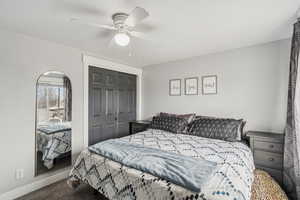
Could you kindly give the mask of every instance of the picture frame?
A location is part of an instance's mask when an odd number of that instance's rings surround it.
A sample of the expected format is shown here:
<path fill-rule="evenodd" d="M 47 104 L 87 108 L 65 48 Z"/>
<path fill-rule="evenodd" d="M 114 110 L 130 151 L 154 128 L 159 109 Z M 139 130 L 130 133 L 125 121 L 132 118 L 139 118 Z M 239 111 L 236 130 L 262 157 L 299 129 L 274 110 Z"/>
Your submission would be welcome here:
<path fill-rule="evenodd" d="M 169 96 L 181 96 L 181 79 L 172 79 L 170 80 L 169 81 Z"/>
<path fill-rule="evenodd" d="M 217 94 L 217 85 L 218 87 L 217 80 L 217 75 L 210 75 L 206 76 L 202 76 L 202 94 L 205 95 L 213 95 Z"/>
<path fill-rule="evenodd" d="M 188 77 L 190 78 L 185 78 L 185 95 L 198 95 L 198 77 Z"/>

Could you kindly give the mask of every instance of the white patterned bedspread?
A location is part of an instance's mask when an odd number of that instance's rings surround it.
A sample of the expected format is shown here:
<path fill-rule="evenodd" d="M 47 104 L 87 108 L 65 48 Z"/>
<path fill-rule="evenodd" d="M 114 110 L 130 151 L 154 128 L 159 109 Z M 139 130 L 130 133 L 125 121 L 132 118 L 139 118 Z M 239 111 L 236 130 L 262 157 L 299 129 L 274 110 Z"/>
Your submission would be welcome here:
<path fill-rule="evenodd" d="M 90 152 L 87 149 L 82 152 L 78 158 L 70 173 L 70 185 L 75 186 L 80 180 L 86 182 L 105 196 L 110 199 L 136 199 L 140 200 L 161 199 L 192 199 L 227 200 L 250 200 L 251 192 L 251 187 L 254 177 L 253 173 L 254 169 L 254 164 L 251 150 L 244 144 L 237 142 L 228 142 L 220 140 L 211 139 L 188 135 L 179 134 L 175 134 L 159 130 L 149 129 L 149 130 L 125 137 L 119 139 L 131 143 L 141 144 L 150 147 L 189 156 L 196 158 L 200 158 L 217 163 L 217 166 L 208 181 L 204 185 L 199 193 L 194 193 L 187 189 L 146 173 L 127 167 L 96 154 Z"/>
<path fill-rule="evenodd" d="M 53 166 L 54 159 L 66 153 L 71 151 L 71 130 L 67 131 L 63 131 L 51 134 L 47 134 L 37 130 L 37 151 L 38 151 L 42 152 L 43 156 L 42 158 L 44 166 L 46 166 L 50 170 Z"/>

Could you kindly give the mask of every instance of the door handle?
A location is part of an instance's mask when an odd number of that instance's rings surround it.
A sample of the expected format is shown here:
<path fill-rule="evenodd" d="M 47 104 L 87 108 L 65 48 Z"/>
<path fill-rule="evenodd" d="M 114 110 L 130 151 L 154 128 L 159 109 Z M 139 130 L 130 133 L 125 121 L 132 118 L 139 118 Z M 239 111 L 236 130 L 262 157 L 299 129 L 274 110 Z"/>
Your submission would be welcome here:
<path fill-rule="evenodd" d="M 269 157 L 269 161 L 273 162 L 275 159 L 271 157 L 270 159 Z"/>

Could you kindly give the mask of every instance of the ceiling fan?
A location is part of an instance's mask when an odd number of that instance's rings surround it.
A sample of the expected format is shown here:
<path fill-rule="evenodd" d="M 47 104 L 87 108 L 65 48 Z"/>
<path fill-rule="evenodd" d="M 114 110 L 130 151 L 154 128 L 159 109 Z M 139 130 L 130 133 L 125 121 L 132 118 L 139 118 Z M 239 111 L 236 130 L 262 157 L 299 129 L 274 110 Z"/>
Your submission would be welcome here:
<path fill-rule="evenodd" d="M 69 21 L 74 22 L 79 22 L 79 23 L 88 25 L 101 28 L 110 30 L 115 32 L 115 34 L 113 38 L 116 44 L 120 46 L 126 46 L 130 43 L 131 37 L 134 37 L 143 38 L 143 34 L 140 32 L 134 31 L 135 26 L 149 16 L 149 14 L 145 9 L 140 7 L 136 7 L 130 14 L 119 12 L 112 15 L 112 19 L 113 23 L 112 25 L 108 25 L 102 24 L 84 22 L 77 18 L 73 18 Z"/>

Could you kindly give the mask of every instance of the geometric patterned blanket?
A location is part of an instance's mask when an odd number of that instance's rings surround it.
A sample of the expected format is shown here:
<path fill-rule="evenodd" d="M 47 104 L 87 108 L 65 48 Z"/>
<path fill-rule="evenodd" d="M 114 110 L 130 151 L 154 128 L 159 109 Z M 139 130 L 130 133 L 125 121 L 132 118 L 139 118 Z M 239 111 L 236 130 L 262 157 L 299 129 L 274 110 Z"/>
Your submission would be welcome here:
<path fill-rule="evenodd" d="M 37 131 L 37 151 L 38 151 L 42 152 L 43 156 L 42 158 L 44 166 L 45 166 L 49 169 L 53 168 L 54 159 L 66 153 L 71 151 L 71 130 L 58 132 L 51 134 L 50 135 L 45 133 L 38 130 Z"/>
<path fill-rule="evenodd" d="M 200 192 L 196 193 L 189 190 L 188 189 L 147 173 L 125 166 L 119 163 L 91 152 L 87 149 L 82 152 L 77 159 L 70 173 L 69 184 L 75 187 L 82 181 L 87 183 L 108 198 L 113 200 L 130 199 L 144 200 L 145 199 L 153 200 L 168 199 L 194 199 L 227 200 L 250 200 L 252 183 L 254 178 L 253 172 L 255 168 L 251 151 L 247 146 L 239 142 L 231 142 L 188 135 L 181 134 L 177 134 L 155 129 L 149 129 L 143 132 L 121 138 L 118 140 L 142 145 L 191 157 L 197 159 L 201 158 L 211 162 L 215 162 L 217 165 L 209 179 L 202 185 Z"/>

